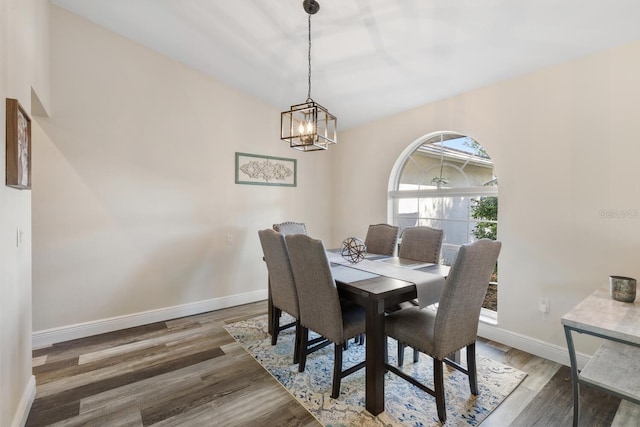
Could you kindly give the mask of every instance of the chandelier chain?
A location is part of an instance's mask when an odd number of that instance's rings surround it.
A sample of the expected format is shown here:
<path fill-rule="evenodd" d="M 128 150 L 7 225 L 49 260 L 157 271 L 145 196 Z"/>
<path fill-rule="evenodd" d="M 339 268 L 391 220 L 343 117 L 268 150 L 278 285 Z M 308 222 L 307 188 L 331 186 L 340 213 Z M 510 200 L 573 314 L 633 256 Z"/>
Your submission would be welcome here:
<path fill-rule="evenodd" d="M 312 101 L 311 94 L 311 14 L 309 14 L 308 17 L 308 89 L 307 102 L 311 102 Z"/>

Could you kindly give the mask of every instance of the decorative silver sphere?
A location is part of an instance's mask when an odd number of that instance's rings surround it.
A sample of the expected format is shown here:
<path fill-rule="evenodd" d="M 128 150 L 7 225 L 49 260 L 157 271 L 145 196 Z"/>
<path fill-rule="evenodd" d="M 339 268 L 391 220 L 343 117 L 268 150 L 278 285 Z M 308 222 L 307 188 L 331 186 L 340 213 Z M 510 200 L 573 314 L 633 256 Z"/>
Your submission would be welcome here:
<path fill-rule="evenodd" d="M 366 246 L 362 240 L 355 237 L 349 237 L 342 242 L 341 254 L 344 259 L 352 263 L 357 263 L 361 261 L 365 258 L 367 250 Z"/>

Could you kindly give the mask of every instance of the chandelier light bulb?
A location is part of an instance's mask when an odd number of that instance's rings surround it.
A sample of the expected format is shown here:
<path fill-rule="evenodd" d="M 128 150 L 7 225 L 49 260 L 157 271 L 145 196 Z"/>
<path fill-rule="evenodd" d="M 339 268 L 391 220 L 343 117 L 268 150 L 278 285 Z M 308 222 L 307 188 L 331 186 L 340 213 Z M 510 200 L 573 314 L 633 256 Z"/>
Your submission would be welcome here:
<path fill-rule="evenodd" d="M 314 133 L 314 125 L 312 121 L 310 120 L 306 120 L 308 121 L 304 121 L 300 122 L 298 129 L 300 135 L 309 135 Z"/>

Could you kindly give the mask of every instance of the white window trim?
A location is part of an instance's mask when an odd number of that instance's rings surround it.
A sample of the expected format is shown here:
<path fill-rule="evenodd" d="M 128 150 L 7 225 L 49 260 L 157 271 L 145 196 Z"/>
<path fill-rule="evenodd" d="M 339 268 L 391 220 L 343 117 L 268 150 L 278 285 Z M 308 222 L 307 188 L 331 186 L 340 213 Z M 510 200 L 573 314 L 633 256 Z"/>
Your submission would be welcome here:
<path fill-rule="evenodd" d="M 458 196 L 462 197 L 469 196 L 498 196 L 498 187 L 494 186 L 479 186 L 475 187 L 445 188 L 438 189 L 436 188 L 431 189 L 411 190 L 401 190 L 389 191 L 388 194 L 391 199 L 420 198 L 432 198 Z"/>

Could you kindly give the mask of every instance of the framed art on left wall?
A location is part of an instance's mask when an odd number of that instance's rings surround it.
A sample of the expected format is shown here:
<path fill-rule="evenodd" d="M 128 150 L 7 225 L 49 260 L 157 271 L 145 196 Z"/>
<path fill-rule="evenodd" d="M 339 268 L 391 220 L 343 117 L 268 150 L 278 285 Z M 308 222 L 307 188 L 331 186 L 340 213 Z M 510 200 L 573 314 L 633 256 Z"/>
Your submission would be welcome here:
<path fill-rule="evenodd" d="M 6 98 L 6 185 L 18 189 L 31 189 L 31 120 L 27 113 L 16 99 Z"/>
<path fill-rule="evenodd" d="M 296 187 L 297 183 L 297 159 L 252 154 L 236 152 L 235 173 L 235 183 L 238 184 L 280 186 Z"/>

